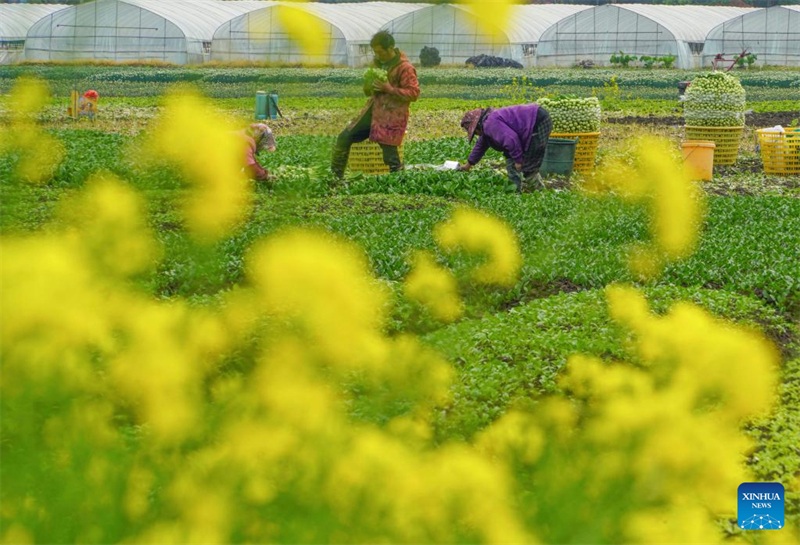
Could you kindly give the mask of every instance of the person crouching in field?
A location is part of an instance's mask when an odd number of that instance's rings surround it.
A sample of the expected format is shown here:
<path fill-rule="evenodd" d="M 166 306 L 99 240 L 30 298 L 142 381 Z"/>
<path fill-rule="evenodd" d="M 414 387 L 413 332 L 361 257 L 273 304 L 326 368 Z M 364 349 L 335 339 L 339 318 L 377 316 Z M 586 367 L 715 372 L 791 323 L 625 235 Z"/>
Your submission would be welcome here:
<path fill-rule="evenodd" d="M 506 159 L 506 166 L 509 178 L 516 186 L 518 193 L 522 190 L 523 182 L 534 182 L 539 188 L 543 187 L 539 170 L 542 164 L 549 136 L 552 130 L 552 120 L 547 110 L 534 103 L 530 104 L 510 106 L 497 109 L 488 108 L 471 110 L 464 115 L 461 122 L 470 142 L 478 134 L 478 138 L 466 162 L 459 165 L 458 170 L 467 171 L 480 161 L 489 148 L 502 152 Z"/>
<path fill-rule="evenodd" d="M 276 149 L 275 139 L 272 131 L 266 124 L 260 123 L 253 123 L 248 128 L 238 132 L 239 136 L 245 141 L 243 163 L 244 161 L 243 170 L 252 180 L 265 181 L 271 179 L 270 172 L 260 164 L 257 158 L 257 154 L 261 151 L 266 150 L 273 153 Z"/>
<path fill-rule="evenodd" d="M 374 68 L 386 70 L 386 81 L 375 80 L 371 86 L 365 86 L 364 91 L 370 97 L 358 116 L 339 135 L 334 146 L 331 167 L 332 173 L 339 179 L 343 178 L 352 144 L 368 139 L 378 143 L 382 147 L 383 160 L 392 173 L 404 169 L 397 149 L 401 144 L 408 124 L 410 103 L 418 99 L 420 91 L 416 70 L 405 54 L 395 47 L 395 41 L 392 35 L 385 31 L 380 31 L 373 36 L 370 42 L 375 58 Z"/>

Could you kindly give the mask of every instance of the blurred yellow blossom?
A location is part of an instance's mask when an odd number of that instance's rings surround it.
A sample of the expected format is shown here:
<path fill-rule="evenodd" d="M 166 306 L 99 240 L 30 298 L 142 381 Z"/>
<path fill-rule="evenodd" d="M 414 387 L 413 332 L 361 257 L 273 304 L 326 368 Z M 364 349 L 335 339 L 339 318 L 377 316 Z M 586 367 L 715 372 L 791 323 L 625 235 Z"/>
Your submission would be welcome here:
<path fill-rule="evenodd" d="M 199 240 L 212 242 L 228 234 L 239 225 L 249 211 L 253 188 L 242 171 L 244 152 L 244 141 L 232 132 L 237 128 L 213 109 L 212 104 L 188 87 L 176 87 L 164 99 L 163 113 L 156 121 L 151 134 L 140 151 L 143 161 L 166 160 L 177 165 L 192 189 L 186 197 L 183 205 L 186 222 L 190 230 Z"/>
<path fill-rule="evenodd" d="M 0 155 L 14 151 L 20 155 L 16 167 L 16 173 L 22 180 L 37 183 L 43 182 L 52 176 L 66 153 L 61 141 L 39 128 L 36 123 L 36 116 L 47 103 L 50 92 L 42 81 L 28 77 L 20 77 L 15 82 L 10 92 L 8 103 L 11 115 L 11 124 L 0 132 Z"/>
<path fill-rule="evenodd" d="M 298 43 L 305 56 L 313 57 L 317 56 L 321 57 L 325 55 L 331 46 L 331 36 L 320 18 L 304 10 L 301 4 L 305 2 L 301 1 L 291 5 L 278 5 L 275 9 L 278 20 L 292 40 Z"/>
<path fill-rule="evenodd" d="M 456 209 L 449 220 L 436 226 L 434 230 L 434 237 L 439 246 L 449 254 L 461 250 L 471 254 L 482 255 L 486 257 L 485 261 L 474 269 L 471 276 L 480 283 L 511 287 L 516 282 L 522 262 L 521 253 L 517 237 L 513 230 L 503 221 L 479 211 L 463 207 Z"/>
<path fill-rule="evenodd" d="M 631 482 L 643 488 L 632 493 L 669 502 L 650 512 L 645 508 L 630 516 L 623 541 L 654 542 L 677 536 L 683 541 L 714 543 L 718 538 L 710 513 L 729 513 L 736 497 L 729 492 L 749 478 L 741 462 L 741 455 L 750 448 L 750 442 L 739 431 L 742 420 L 769 410 L 774 392 L 777 355 L 766 340 L 750 331 L 716 319 L 689 303 L 678 303 L 663 317 L 651 313 L 643 296 L 632 288 L 614 286 L 607 289 L 611 315 L 635 333 L 641 357 L 650 367 L 647 371 L 620 364 L 609 364 L 592 357 L 572 356 L 560 384 L 587 404 L 580 448 L 628 451 L 627 471 L 632 471 Z M 667 522 L 686 519 L 692 523 L 671 531 Z"/>
<path fill-rule="evenodd" d="M 508 28 L 511 15 L 511 6 L 519 2 L 510 0 L 466 0 L 464 3 L 475 13 L 477 22 L 486 33 L 493 34 L 495 38 L 499 40 L 508 39 L 502 30 Z"/>
<path fill-rule="evenodd" d="M 309 543 L 333 542 L 532 543 L 538 540 L 630 542 L 720 542 L 714 516 L 731 513 L 737 484 L 749 478 L 741 457 L 753 444 L 739 431 L 742 421 L 771 407 L 778 354 L 759 334 L 717 319 L 693 305 L 677 302 L 664 315 L 654 315 L 642 293 L 625 286 L 610 286 L 607 297 L 611 318 L 631 331 L 637 366 L 578 354 L 569 358 L 558 383 L 563 392 L 529 399 L 497 418 L 473 438 L 447 442 L 437 436 L 437 426 L 456 397 L 451 387 L 457 371 L 421 338 L 401 331 L 388 334 L 389 294 L 360 247 L 329 232 L 291 229 L 256 242 L 246 258 L 247 280 L 209 304 L 155 298 L 135 280 L 155 267 L 160 251 L 148 227 L 140 197 L 113 176 L 100 173 L 61 208 L 59 224 L 31 235 L 0 237 L 0 341 L 3 469 L 2 540 L 6 542 Z M 190 97 L 187 108 L 174 102 L 151 151 L 182 164 L 198 153 L 207 172 L 185 167 L 211 204 L 225 210 L 192 229 L 205 238 L 222 236 L 235 222 L 242 200 L 212 176 L 228 177 L 230 164 L 220 150 L 218 125 L 197 121 L 202 140 L 190 140 L 186 150 L 170 150 L 168 135 L 180 142 L 176 122 L 202 103 Z M 461 207 L 434 231 L 436 241 L 447 253 L 461 250 L 487 258 L 472 274 L 480 282 L 512 286 L 522 265 L 518 240 L 507 224 L 480 212 Z M 454 280 L 422 251 L 406 283 L 409 297 L 442 306 L 449 317 L 461 309 Z M 690 193 L 656 176 L 629 193 L 664 200 L 654 210 L 691 219 L 696 211 Z M 666 242 L 642 250 L 671 260 L 691 248 L 691 236 L 681 231 L 662 236 L 657 225 L 653 235 Z M 667 168 L 654 158 L 651 168 Z"/>
<path fill-rule="evenodd" d="M 68 199 L 61 207 L 60 217 L 70 225 L 69 237 L 78 237 L 73 243 L 87 253 L 87 257 L 96 262 L 99 268 L 115 276 L 126 277 L 151 270 L 160 254 L 153 235 L 145 220 L 144 213 L 146 206 L 143 198 L 114 176 L 106 173 L 95 173 L 86 181 L 85 190 L 72 199 Z"/>
<path fill-rule="evenodd" d="M 299 230 L 285 233 L 256 246 L 249 260 L 248 272 L 256 288 L 258 296 L 266 311 L 282 320 L 289 320 L 302 330 L 303 335 L 326 360 L 337 366 L 357 366 L 382 359 L 386 348 L 380 331 L 384 324 L 388 295 L 385 288 L 371 276 L 366 258 L 362 251 L 349 242 L 324 232 Z"/>
<path fill-rule="evenodd" d="M 428 252 L 417 251 L 412 258 L 412 269 L 405 280 L 404 287 L 405 293 L 408 298 L 419 303 L 427 308 L 433 316 L 442 321 L 448 323 L 457 319 L 463 314 L 463 304 L 458 295 L 458 288 L 456 279 L 450 271 L 436 264 L 432 256 Z"/>
<path fill-rule="evenodd" d="M 618 157 L 609 159 L 583 186 L 591 195 L 610 191 L 629 201 L 646 203 L 649 209 L 652 240 L 648 245 L 641 244 L 633 246 L 629 253 L 629 265 L 632 272 L 640 279 L 650 279 L 658 276 L 668 262 L 687 257 L 695 250 L 705 209 L 703 196 L 684 164 L 677 160 L 669 142 L 655 137 L 646 136 L 627 142 L 627 159 Z"/>

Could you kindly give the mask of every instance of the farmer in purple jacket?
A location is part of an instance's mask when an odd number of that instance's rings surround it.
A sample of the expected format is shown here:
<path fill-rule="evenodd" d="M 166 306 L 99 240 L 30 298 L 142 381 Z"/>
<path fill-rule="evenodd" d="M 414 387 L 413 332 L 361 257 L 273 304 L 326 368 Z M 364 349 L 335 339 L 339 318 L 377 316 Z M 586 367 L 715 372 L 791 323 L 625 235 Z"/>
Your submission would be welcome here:
<path fill-rule="evenodd" d="M 489 148 L 501 151 L 505 157 L 508 176 L 515 183 L 518 192 L 521 191 L 523 181 L 536 181 L 537 186 L 542 187 L 539 171 L 542 164 L 547 143 L 552 127 L 551 117 L 545 109 L 534 103 L 504 107 L 497 109 L 488 108 L 471 110 L 464 115 L 460 125 L 466 130 L 470 142 L 477 133 L 478 138 L 466 162 L 459 165 L 458 170 L 467 171 L 480 161 Z"/>

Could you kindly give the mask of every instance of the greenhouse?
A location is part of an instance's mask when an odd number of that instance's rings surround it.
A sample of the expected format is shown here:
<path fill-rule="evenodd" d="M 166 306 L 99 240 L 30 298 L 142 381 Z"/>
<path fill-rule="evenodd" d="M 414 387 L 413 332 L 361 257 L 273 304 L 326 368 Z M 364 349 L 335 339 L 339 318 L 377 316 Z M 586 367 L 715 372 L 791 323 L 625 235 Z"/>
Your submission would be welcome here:
<path fill-rule="evenodd" d="M 537 49 L 537 65 L 571 66 L 582 61 L 590 61 L 598 65 L 609 65 L 611 55 L 621 52 L 630 56 L 675 57 L 674 67 L 689 69 L 700 67 L 706 36 L 716 26 L 745 14 L 758 11 L 752 8 L 720 7 L 716 6 L 609 4 L 578 12 L 554 24 L 542 34 Z"/>
<path fill-rule="evenodd" d="M 112 61 L 159 61 L 177 64 L 191 64 L 202 63 L 210 57 L 213 33 L 224 22 L 249 11 L 263 7 L 264 3 L 257 1 L 222 2 L 213 0 L 98 0 L 97 1 L 69 7 L 46 16 L 33 25 L 28 32 L 25 44 L 25 59 L 39 61 L 107 60 Z"/>
<path fill-rule="evenodd" d="M 512 54 L 512 47 L 507 34 L 499 29 L 492 29 L 482 22 L 475 12 L 465 5 L 440 4 L 428 6 L 394 19 L 383 25 L 383 29 L 392 33 L 399 48 L 407 53 L 414 62 L 424 46 L 434 47 L 438 50 L 442 64 L 463 64 L 468 58 L 482 54 L 510 58 Z"/>
<path fill-rule="evenodd" d="M 425 8 L 425 4 L 382 2 L 331 4 L 311 2 L 292 5 L 284 3 L 265 2 L 260 9 L 243 14 L 224 23 L 214 32 L 211 59 L 219 62 L 236 61 L 361 66 L 369 63 L 373 58 L 369 43 L 372 36 L 388 21 Z M 318 51 L 312 51 L 297 39 L 297 27 L 306 30 L 315 26 L 315 36 L 322 45 Z"/>
<path fill-rule="evenodd" d="M 800 66 L 800 6 L 774 6 L 769 8 L 747 13 L 718 25 L 709 32 L 703 54 L 703 64 L 707 66 L 711 64 L 718 54 L 727 59 L 735 58 L 744 52 L 756 55 L 755 63 L 761 65 Z"/>
<path fill-rule="evenodd" d="M 585 5 L 551 4 L 542 5 L 530 4 L 532 5 L 513 5 L 506 31 L 511 47 L 511 58 L 527 67 L 536 66 L 536 53 L 539 40 L 545 30 L 562 19 L 574 14 L 591 8 L 593 6 Z"/>
<path fill-rule="evenodd" d="M 26 35 L 31 26 L 47 15 L 68 7 L 63 4 L 0 4 L 0 64 L 9 64 L 23 60 Z"/>

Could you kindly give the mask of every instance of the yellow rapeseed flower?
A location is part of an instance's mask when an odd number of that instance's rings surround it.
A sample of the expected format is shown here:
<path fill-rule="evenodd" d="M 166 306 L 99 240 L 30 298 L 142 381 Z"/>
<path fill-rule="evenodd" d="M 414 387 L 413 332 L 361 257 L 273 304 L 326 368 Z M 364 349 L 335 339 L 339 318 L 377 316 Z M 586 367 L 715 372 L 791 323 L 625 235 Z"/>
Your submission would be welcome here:
<path fill-rule="evenodd" d="M 472 273 L 472 277 L 480 283 L 504 286 L 511 286 L 516 282 L 522 262 L 519 242 L 515 233 L 506 223 L 485 213 L 465 207 L 457 208 L 450 219 L 434 227 L 434 237 L 439 246 L 446 252 L 451 253 L 461 250 L 471 254 L 487 256 L 485 262 L 477 266 Z"/>
<path fill-rule="evenodd" d="M 478 24 L 484 32 L 492 35 L 499 41 L 508 40 L 508 38 L 502 30 L 508 27 L 511 14 L 511 5 L 517 3 L 511 0 L 466 0 L 465 2 L 475 14 Z"/>
<path fill-rule="evenodd" d="M 452 273 L 447 269 L 438 265 L 428 252 L 417 251 L 412 258 L 412 269 L 406 278 L 404 284 L 404 290 L 407 297 L 426 307 L 434 317 L 446 323 L 457 320 L 463 313 L 463 304 L 459 297 L 457 282 Z"/>
<path fill-rule="evenodd" d="M 387 290 L 371 276 L 365 254 L 351 243 L 323 232 L 297 230 L 278 235 L 256 246 L 248 260 L 248 273 L 254 284 L 264 309 L 279 320 L 288 320 L 302 328 L 302 334 L 329 363 L 345 367 L 359 366 L 383 360 L 386 348 L 381 332 L 388 302 Z"/>
<path fill-rule="evenodd" d="M 676 159 L 669 142 L 659 138 L 646 136 L 627 143 L 629 157 L 609 159 L 585 185 L 584 189 L 593 195 L 610 191 L 631 202 L 641 202 L 649 207 L 651 240 L 647 245 L 638 244 L 632 247 L 629 254 L 629 265 L 633 273 L 642 280 L 656 277 L 668 262 L 687 257 L 693 252 L 697 244 L 699 231 L 705 208 L 702 194 L 692 179 L 685 166 Z"/>
<path fill-rule="evenodd" d="M 290 38 L 299 44 L 300 48 L 307 57 L 323 57 L 331 47 L 331 34 L 319 17 L 313 15 L 302 8 L 302 1 L 293 6 L 289 5 L 279 5 L 275 8 L 277 18 Z"/>
<path fill-rule="evenodd" d="M 65 202 L 61 209 L 61 217 L 70 226 L 69 235 L 81 239 L 74 242 L 75 246 L 86 252 L 88 258 L 96 262 L 100 269 L 112 275 L 126 277 L 151 270 L 158 255 L 154 237 L 145 219 L 145 200 L 125 184 L 110 174 L 96 173 L 86 182 L 85 189 L 74 198 Z"/>
<path fill-rule="evenodd" d="M 199 240 L 212 242 L 228 234 L 245 218 L 252 200 L 252 186 L 242 171 L 244 154 L 244 141 L 234 133 L 235 127 L 214 110 L 211 103 L 188 87 L 178 87 L 170 92 L 164 99 L 164 113 L 158 118 L 151 134 L 141 150 L 143 160 L 166 160 L 177 165 L 192 188 L 183 205 L 186 222 L 190 230 Z"/>
<path fill-rule="evenodd" d="M 46 85 L 40 80 L 22 76 L 15 83 L 11 90 L 8 103 L 11 115 L 11 125 L 0 132 L 0 155 L 13 150 L 19 153 L 19 157 L 15 172 L 22 180 L 37 183 L 45 181 L 52 176 L 66 153 L 61 141 L 39 128 L 36 123 L 36 115 L 47 103 L 50 94 Z"/>

